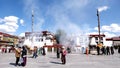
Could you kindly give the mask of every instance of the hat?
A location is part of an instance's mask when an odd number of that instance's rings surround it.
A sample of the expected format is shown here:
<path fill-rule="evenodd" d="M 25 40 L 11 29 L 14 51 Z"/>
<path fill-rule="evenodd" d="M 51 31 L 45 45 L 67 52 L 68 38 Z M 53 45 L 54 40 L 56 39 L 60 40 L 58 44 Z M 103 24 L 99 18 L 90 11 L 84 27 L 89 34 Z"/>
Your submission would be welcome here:
<path fill-rule="evenodd" d="M 65 48 L 63 45 L 62 48 Z"/>

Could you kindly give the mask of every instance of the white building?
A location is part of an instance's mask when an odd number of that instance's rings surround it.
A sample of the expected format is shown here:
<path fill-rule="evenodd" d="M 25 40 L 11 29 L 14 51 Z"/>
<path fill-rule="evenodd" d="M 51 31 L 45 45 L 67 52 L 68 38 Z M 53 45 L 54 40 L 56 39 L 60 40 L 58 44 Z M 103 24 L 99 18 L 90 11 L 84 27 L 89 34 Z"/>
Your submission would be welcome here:
<path fill-rule="evenodd" d="M 90 39 L 89 46 L 97 46 L 99 42 L 99 35 L 97 34 L 93 34 L 89 35 L 89 41 Z M 110 38 L 106 38 L 104 34 L 101 34 L 100 38 L 101 37 L 100 41 L 101 40 L 100 44 L 101 43 L 102 43 L 104 47 L 105 46 L 112 46 L 113 44 L 113 40 Z"/>
<path fill-rule="evenodd" d="M 39 48 L 45 46 L 53 46 L 53 45 L 55 41 L 54 42 L 55 38 L 54 40 L 54 35 L 51 33 L 47 31 L 44 31 L 40 32 L 25 32 L 25 40 L 23 44 L 29 46 L 27 47 L 34 48 L 32 47 L 37 46 Z M 45 48 L 46 52 L 48 49 L 49 48 Z"/>
<path fill-rule="evenodd" d="M 75 34 L 69 37 L 71 41 L 71 43 L 73 50 L 76 50 L 74 51 L 78 53 L 83 52 L 83 47 L 85 51 L 86 46 L 87 48 L 89 43 L 89 39 L 88 35 Z"/>
<path fill-rule="evenodd" d="M 92 46 L 96 46 L 99 42 L 99 35 L 97 34 L 90 34 L 89 37 L 89 42 L 90 40 L 89 45 Z M 105 35 L 103 34 L 101 34 L 100 37 L 101 42 L 99 43 L 102 43 L 104 46 L 105 40 Z"/>

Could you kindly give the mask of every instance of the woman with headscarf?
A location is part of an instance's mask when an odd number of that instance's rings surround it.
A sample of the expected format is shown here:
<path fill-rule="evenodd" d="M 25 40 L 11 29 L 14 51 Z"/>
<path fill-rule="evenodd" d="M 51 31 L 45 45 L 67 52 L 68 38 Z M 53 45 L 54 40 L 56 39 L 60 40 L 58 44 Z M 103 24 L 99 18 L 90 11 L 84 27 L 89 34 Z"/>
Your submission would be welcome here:
<path fill-rule="evenodd" d="M 62 47 L 61 54 L 61 58 L 62 64 L 66 64 L 66 55 L 67 51 L 66 51 L 65 47 Z"/>

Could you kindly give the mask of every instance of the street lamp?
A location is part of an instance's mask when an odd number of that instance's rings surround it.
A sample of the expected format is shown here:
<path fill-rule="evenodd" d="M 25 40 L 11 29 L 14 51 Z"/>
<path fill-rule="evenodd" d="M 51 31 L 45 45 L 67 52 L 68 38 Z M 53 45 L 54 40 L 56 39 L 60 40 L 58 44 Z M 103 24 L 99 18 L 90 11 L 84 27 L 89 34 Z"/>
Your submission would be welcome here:
<path fill-rule="evenodd" d="M 99 13 L 98 9 L 97 8 L 97 12 L 98 22 L 98 27 L 99 39 L 99 45 L 101 43 L 101 39 L 100 32 L 100 24 Z"/>

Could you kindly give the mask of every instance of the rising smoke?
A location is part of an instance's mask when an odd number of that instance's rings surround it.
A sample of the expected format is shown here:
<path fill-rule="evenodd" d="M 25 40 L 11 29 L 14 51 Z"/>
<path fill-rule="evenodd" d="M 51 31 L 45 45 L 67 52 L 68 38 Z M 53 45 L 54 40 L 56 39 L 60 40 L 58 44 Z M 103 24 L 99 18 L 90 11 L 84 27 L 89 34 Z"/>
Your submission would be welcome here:
<path fill-rule="evenodd" d="M 51 5 L 46 9 L 45 14 L 46 16 L 50 16 L 54 23 L 52 25 L 54 26 L 50 27 L 46 27 L 52 30 L 49 30 L 54 32 L 59 29 L 65 30 L 64 31 L 67 35 L 65 38 L 64 35 L 60 37 L 63 39 L 60 40 L 62 44 L 66 44 L 66 42 L 68 42 L 68 40 L 66 41 L 66 39 L 71 39 L 70 38 L 72 39 L 70 40 L 69 41 L 73 41 L 74 39 L 74 42 L 76 37 L 77 38 L 86 35 L 86 34 L 89 30 L 89 27 L 85 25 L 87 25 L 88 24 L 83 24 L 81 21 L 81 24 L 77 24 L 75 21 L 71 20 L 70 15 L 73 14 L 71 15 L 75 15 L 77 16 L 72 16 L 77 18 L 78 17 L 82 18 L 84 15 L 83 16 L 79 14 L 83 14 L 81 13 L 83 12 L 77 12 L 81 10 L 79 9 L 82 9 L 87 5 L 89 1 L 87 0 L 76 0 L 78 1 L 74 0 L 61 0 L 59 4 L 55 4 L 55 3 Z M 35 13 L 35 18 L 36 16 L 35 20 L 37 25 L 34 25 L 34 27 L 37 27 L 33 29 L 36 30 L 38 29 L 40 32 L 40 29 L 42 29 L 43 22 L 44 23 L 46 22 L 44 18 L 42 18 L 41 14 L 41 10 L 43 10 L 39 8 L 42 6 L 39 6 L 38 2 L 39 0 L 27 0 L 23 3 L 25 3 L 25 11 L 28 16 L 31 17 L 31 10 L 34 9 Z M 79 17 L 78 14 L 80 15 Z M 79 20 L 81 20 L 80 18 Z M 74 36 L 75 38 L 73 38 Z M 86 28 L 83 28 L 84 27 Z"/>
<path fill-rule="evenodd" d="M 106 6 L 101 6 L 103 7 L 98 7 L 98 11 L 100 12 L 105 11 L 110 7 Z"/>

